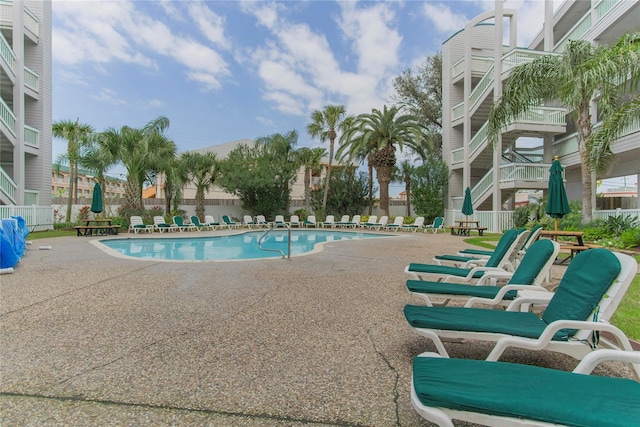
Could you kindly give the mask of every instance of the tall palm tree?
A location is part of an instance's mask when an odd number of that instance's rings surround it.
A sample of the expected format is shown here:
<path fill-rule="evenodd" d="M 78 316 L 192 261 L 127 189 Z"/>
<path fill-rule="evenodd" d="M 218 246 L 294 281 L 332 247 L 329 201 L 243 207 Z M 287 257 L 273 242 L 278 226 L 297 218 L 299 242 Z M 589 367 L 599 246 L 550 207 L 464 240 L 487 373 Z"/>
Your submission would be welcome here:
<path fill-rule="evenodd" d="M 404 182 L 405 186 L 406 204 L 406 215 L 409 216 L 411 215 L 411 182 L 412 178 L 416 171 L 416 168 L 413 163 L 408 160 L 403 160 L 400 164 L 395 170 L 394 176 L 394 180 L 397 181 Z"/>
<path fill-rule="evenodd" d="M 399 114 L 400 110 L 397 106 L 389 108 L 385 105 L 382 111 L 375 109 L 369 114 L 362 114 L 358 116 L 350 127 L 341 138 L 343 145 L 339 151 L 348 149 L 351 158 L 354 153 L 361 153 L 364 149 L 370 152 L 370 160 L 375 171 L 380 188 L 380 207 L 385 215 L 389 215 L 389 185 L 391 181 L 396 163 L 396 148 L 403 151 L 404 145 L 415 152 L 421 152 L 429 142 L 425 137 L 423 130 L 415 116 L 406 114 Z"/>
<path fill-rule="evenodd" d="M 613 47 L 597 47 L 583 40 L 569 42 L 564 52 L 560 56 L 547 55 L 513 69 L 509 78 L 505 84 L 501 98 L 494 104 L 490 113 L 488 127 L 490 137 L 495 140 L 500 131 L 521 114 L 532 108 L 547 102 L 560 102 L 574 118 L 576 125 L 581 166 L 582 200 L 583 223 L 591 222 L 592 215 L 591 193 L 592 195 L 591 173 L 596 171 L 599 161 L 594 161 L 591 151 L 598 147 L 600 153 L 610 151 L 607 147 L 612 143 L 621 123 L 612 118 L 606 122 L 606 130 L 600 134 L 601 142 L 606 144 L 592 144 L 591 102 L 594 98 L 599 97 L 598 114 L 606 117 L 621 111 L 618 103 L 621 96 L 628 87 L 618 83 L 627 81 L 631 75 L 631 81 L 637 83 L 640 75 L 640 33 L 624 37 Z M 612 128 L 617 130 L 611 133 Z"/>
<path fill-rule="evenodd" d="M 68 162 L 70 171 L 69 197 L 67 203 L 66 221 L 71 221 L 71 212 L 72 204 L 77 202 L 77 187 L 78 173 L 77 169 L 81 154 L 81 147 L 87 144 L 90 136 L 94 131 L 90 125 L 80 123 L 78 118 L 76 121 L 66 120 L 57 121 L 52 124 L 52 133 L 55 138 L 67 139 L 67 152 L 64 160 Z"/>
<path fill-rule="evenodd" d="M 205 194 L 214 184 L 220 173 L 220 166 L 215 153 L 209 152 L 204 153 L 194 152 L 186 152 L 181 155 L 180 162 L 180 167 L 184 172 L 188 181 L 192 183 L 196 188 L 195 203 L 195 214 L 199 217 L 200 221 L 204 221 L 204 214 L 205 210 L 204 206 Z"/>
<path fill-rule="evenodd" d="M 124 210 L 143 209 L 142 198 L 142 187 L 144 182 L 150 179 L 150 175 L 157 170 L 162 170 L 165 164 L 176 156 L 176 144 L 163 133 L 169 125 L 169 119 L 161 116 L 151 121 L 140 129 L 124 126 L 120 129 L 110 128 L 103 132 L 101 136 L 107 147 L 118 161 L 122 163 L 127 171 L 127 181 L 125 189 L 124 202 Z"/>
<path fill-rule="evenodd" d="M 330 176 L 334 154 L 334 144 L 337 137 L 337 131 L 345 131 L 349 128 L 353 120 L 353 116 L 347 116 L 345 106 L 341 105 L 326 105 L 322 111 L 318 110 L 314 111 L 311 116 L 312 121 L 307 127 L 307 131 L 310 136 L 314 138 L 319 138 L 323 142 L 329 139 L 329 159 L 322 205 L 322 215 L 326 215 L 326 207 L 329 189 Z"/>
<path fill-rule="evenodd" d="M 321 161 L 324 156 L 326 156 L 326 149 L 318 147 L 317 148 L 301 147 L 297 152 L 298 158 L 305 171 L 304 182 L 305 208 L 308 215 L 311 210 L 311 181 L 312 173 L 321 167 Z"/>

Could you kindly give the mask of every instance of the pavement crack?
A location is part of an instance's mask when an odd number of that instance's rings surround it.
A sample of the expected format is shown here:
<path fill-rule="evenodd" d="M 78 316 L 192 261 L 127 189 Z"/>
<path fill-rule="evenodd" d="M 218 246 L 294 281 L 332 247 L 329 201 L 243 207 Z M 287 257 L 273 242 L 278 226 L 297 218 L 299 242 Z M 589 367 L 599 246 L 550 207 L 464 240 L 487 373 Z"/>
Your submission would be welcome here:
<path fill-rule="evenodd" d="M 396 416 L 396 425 L 401 426 L 400 420 L 399 409 L 399 390 L 398 392 L 399 375 L 396 369 L 390 361 L 382 351 L 378 350 L 376 343 L 372 335 L 372 330 L 375 325 L 371 328 L 367 329 L 367 336 L 368 336 L 375 353 L 386 363 L 389 369 L 393 374 L 395 378 L 393 387 L 395 412 Z"/>
<path fill-rule="evenodd" d="M 5 312 L 0 314 L 0 318 L 4 317 L 4 316 L 20 312 L 57 299 L 82 291 L 101 284 L 121 277 L 125 277 L 135 272 L 142 271 L 149 268 L 154 267 L 161 263 L 154 263 L 152 264 L 148 264 L 141 268 L 129 271 L 127 271 L 115 276 L 110 276 L 109 278 L 80 287 L 72 289 L 72 290 L 53 296 L 13 310 Z"/>

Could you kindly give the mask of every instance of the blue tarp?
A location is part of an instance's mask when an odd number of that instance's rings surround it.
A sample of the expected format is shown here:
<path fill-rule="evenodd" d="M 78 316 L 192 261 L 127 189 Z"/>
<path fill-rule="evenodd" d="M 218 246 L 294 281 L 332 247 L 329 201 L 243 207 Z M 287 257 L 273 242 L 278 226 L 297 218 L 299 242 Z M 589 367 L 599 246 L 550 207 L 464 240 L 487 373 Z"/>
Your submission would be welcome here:
<path fill-rule="evenodd" d="M 20 221 L 16 218 L 11 218 L 7 219 L 2 219 L 2 235 L 0 239 L 0 268 L 6 268 L 13 267 L 20 260 L 26 249 L 26 245 L 24 232 L 19 228 Z"/>
<path fill-rule="evenodd" d="M 24 218 L 20 216 L 11 216 L 11 218 L 16 219 L 18 222 L 18 229 L 22 236 L 22 237 L 26 239 L 30 232 L 27 226 L 26 227 L 26 222 Z"/>

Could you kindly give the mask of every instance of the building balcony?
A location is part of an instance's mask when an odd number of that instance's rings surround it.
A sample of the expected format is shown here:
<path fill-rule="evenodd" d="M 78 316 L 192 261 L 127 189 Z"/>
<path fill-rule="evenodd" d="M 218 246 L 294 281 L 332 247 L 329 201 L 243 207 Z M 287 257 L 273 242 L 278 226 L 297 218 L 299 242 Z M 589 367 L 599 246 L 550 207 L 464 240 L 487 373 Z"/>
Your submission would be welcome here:
<path fill-rule="evenodd" d="M 23 18 L 25 34 L 36 43 L 38 43 L 40 34 L 40 25 L 39 20 L 35 14 L 26 6 L 23 6 Z M 13 10 L 14 2 L 11 0 L 0 0 L 0 27 L 9 28 L 13 28 Z"/>

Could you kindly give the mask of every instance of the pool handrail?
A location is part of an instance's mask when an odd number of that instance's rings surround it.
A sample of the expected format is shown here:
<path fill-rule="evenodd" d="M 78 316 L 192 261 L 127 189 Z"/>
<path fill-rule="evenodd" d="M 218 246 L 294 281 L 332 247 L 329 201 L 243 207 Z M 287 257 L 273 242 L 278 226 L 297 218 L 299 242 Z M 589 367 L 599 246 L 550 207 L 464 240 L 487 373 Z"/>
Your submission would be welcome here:
<path fill-rule="evenodd" d="M 286 227 L 288 232 L 287 245 L 287 254 L 286 258 L 290 261 L 291 243 L 291 228 L 289 224 L 285 222 L 286 223 L 279 224 L 277 227 L 270 223 L 268 229 L 262 234 L 258 240 L 258 248 L 261 250 L 266 251 L 279 252 L 284 260 L 285 256 L 284 252 L 278 249 L 264 248 L 262 246 L 263 241 L 270 232 L 277 228 Z"/>

